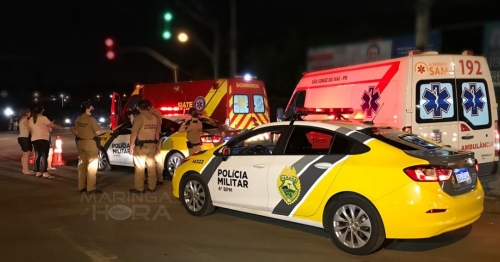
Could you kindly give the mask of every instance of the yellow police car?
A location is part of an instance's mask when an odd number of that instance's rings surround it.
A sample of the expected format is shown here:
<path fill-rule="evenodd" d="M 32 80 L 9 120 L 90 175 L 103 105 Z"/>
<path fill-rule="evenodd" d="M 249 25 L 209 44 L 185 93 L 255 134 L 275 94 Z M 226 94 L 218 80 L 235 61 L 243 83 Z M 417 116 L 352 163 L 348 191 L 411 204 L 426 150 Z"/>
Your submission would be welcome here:
<path fill-rule="evenodd" d="M 478 167 L 473 152 L 456 151 L 428 141 L 416 135 L 388 127 L 377 127 L 373 125 L 344 122 L 312 121 L 293 121 L 272 123 L 260 126 L 239 135 L 224 144 L 189 157 L 175 171 L 172 183 L 174 196 L 180 199 L 187 212 L 195 216 L 205 216 L 214 211 L 216 206 L 325 229 L 330 234 L 332 242 L 340 249 L 351 254 L 362 255 L 371 253 L 379 249 L 385 239 L 407 239 L 428 238 L 469 225 L 478 219 L 483 211 L 484 191 L 477 177 Z"/>
<path fill-rule="evenodd" d="M 99 162 L 98 169 L 101 171 L 108 170 L 113 166 L 124 166 L 133 167 L 133 156 L 129 154 L 130 142 L 130 138 L 132 125 L 129 121 L 122 124 L 113 130 L 100 135 L 101 141 L 99 151 Z M 164 174 L 172 175 L 175 168 L 188 153 L 186 141 L 186 133 L 178 132 L 182 122 L 186 120 L 187 115 L 175 115 L 173 116 L 163 116 L 161 130 L 161 154 L 164 161 Z M 203 133 L 201 139 L 203 151 L 223 143 L 224 141 L 237 133 L 236 131 L 220 125 L 211 118 L 202 117 L 200 120 L 203 125 Z"/>

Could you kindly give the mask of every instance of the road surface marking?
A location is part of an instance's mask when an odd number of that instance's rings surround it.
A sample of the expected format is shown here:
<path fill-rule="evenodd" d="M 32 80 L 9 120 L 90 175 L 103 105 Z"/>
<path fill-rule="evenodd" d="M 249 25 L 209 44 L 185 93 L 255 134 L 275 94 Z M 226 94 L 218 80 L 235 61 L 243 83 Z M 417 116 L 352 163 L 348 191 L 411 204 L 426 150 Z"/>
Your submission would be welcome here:
<path fill-rule="evenodd" d="M 55 228 L 54 231 L 56 231 L 61 238 L 62 238 L 75 248 L 85 254 L 94 262 L 107 262 L 105 261 L 121 262 L 116 255 L 115 255 L 100 247 L 95 243 L 87 239 L 86 238 L 87 247 L 82 246 L 73 239 L 68 236 L 63 232 L 63 228 Z"/>

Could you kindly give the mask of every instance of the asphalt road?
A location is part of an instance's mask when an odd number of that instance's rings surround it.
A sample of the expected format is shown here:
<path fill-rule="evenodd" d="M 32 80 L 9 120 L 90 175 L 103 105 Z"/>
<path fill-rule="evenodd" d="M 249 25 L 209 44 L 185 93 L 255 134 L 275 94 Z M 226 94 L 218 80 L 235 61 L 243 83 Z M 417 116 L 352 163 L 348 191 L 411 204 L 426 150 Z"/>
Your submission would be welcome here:
<path fill-rule="evenodd" d="M 15 133 L 0 133 L 0 247 L 2 261 L 178 261 L 285 261 L 289 262 L 300 261 L 403 261 L 407 262 L 438 261 L 447 262 L 468 261 L 498 261 L 500 257 L 500 201 L 486 201 L 483 216 L 471 226 L 430 239 L 390 242 L 378 253 L 362 257 L 351 256 L 336 249 L 322 230 L 222 209 L 207 217 L 199 218 L 188 215 L 177 200 L 172 197 L 170 184 L 163 185 L 154 195 L 138 197 L 130 195 L 127 190 L 133 185 L 133 169 L 127 168 L 98 173 L 98 186 L 106 192 L 93 198 L 77 193 L 76 150 L 72 136 L 66 129 L 57 133 L 62 137 L 64 154 L 67 165 L 52 172 L 56 177 L 51 180 L 22 174 L 19 162 L 20 152 Z"/>

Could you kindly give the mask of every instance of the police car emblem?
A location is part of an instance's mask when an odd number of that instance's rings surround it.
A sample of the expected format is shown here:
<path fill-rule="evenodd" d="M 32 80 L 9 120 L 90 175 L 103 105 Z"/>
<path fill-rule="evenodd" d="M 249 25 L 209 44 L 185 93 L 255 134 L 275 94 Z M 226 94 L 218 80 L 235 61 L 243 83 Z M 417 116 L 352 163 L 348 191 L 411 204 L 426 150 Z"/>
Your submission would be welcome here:
<path fill-rule="evenodd" d="M 440 143 L 442 142 L 442 134 L 439 129 L 434 129 L 436 130 L 432 130 L 431 136 L 431 140 L 435 142 Z"/>
<path fill-rule="evenodd" d="M 278 190 L 282 198 L 287 205 L 291 205 L 292 203 L 296 202 L 300 195 L 301 191 L 301 183 L 299 178 L 294 167 L 290 166 L 286 166 L 283 170 L 278 178 L 277 184 Z"/>
<path fill-rule="evenodd" d="M 194 101 L 193 103 L 194 107 L 197 111 L 201 112 L 205 109 L 206 103 L 206 102 L 203 96 L 198 96 Z"/>

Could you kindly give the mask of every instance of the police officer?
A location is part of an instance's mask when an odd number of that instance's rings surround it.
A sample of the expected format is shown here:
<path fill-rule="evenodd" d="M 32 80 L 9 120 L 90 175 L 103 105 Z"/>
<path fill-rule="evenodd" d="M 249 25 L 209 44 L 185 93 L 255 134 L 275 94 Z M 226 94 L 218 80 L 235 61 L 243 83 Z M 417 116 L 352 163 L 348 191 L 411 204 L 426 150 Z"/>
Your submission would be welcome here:
<path fill-rule="evenodd" d="M 187 132 L 187 145 L 189 152 L 189 156 L 201 150 L 201 145 L 200 138 L 202 131 L 203 126 L 200 120 L 198 119 L 199 115 L 198 111 L 194 108 L 190 108 L 189 113 L 191 119 L 189 119 L 182 124 L 178 132 Z"/>
<path fill-rule="evenodd" d="M 157 180 L 157 185 L 162 185 L 163 183 L 163 175 L 164 167 L 163 162 L 161 158 L 161 143 L 157 143 L 157 151 L 155 157 Z M 157 119 L 157 128 L 156 132 L 157 136 L 156 138 L 159 142 L 160 141 L 160 137 L 162 121 L 163 116 L 162 116 L 161 112 L 154 107 L 152 105 L 149 100 L 146 100 L 148 104 L 148 112 L 149 112 L 154 115 Z"/>
<path fill-rule="evenodd" d="M 130 138 L 130 152 L 133 156 L 135 170 L 134 175 L 135 179 L 134 188 L 130 189 L 130 193 L 144 193 L 145 167 L 148 171 L 148 191 L 152 193 L 155 191 L 157 178 L 156 173 L 155 156 L 157 151 L 158 141 L 156 132 L 158 123 L 156 117 L 148 111 L 148 104 L 147 100 L 142 100 L 138 102 L 138 106 L 140 113 L 135 118 L 133 122 L 132 131 Z"/>
<path fill-rule="evenodd" d="M 102 191 L 96 189 L 96 175 L 98 167 L 98 152 L 96 136 L 99 134 L 100 128 L 95 118 L 91 116 L 92 112 L 94 108 L 91 103 L 88 101 L 81 104 L 82 114 L 76 118 L 74 125 L 71 127 L 71 131 L 77 138 L 77 146 L 79 158 L 78 190 L 82 193 L 86 191 L 89 194 L 93 194 L 102 193 Z"/>

